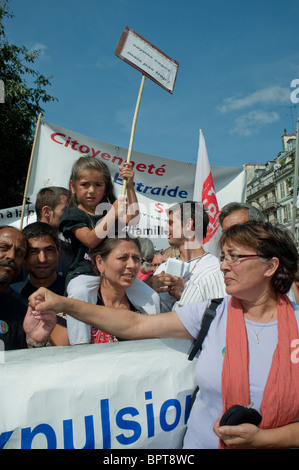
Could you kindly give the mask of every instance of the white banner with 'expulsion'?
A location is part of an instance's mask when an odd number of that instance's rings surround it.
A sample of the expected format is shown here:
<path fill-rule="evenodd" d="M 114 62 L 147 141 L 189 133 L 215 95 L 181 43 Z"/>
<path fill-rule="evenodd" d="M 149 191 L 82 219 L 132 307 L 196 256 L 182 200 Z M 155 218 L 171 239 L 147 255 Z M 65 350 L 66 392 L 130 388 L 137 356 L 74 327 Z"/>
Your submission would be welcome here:
<path fill-rule="evenodd" d="M 188 354 L 191 344 L 189 340 L 158 340 L 127 341 L 117 343 L 84 345 L 69 347 L 53 347 L 5 352 L 0 365 L 1 400 L 2 406 L 0 421 L 0 448 L 15 449 L 163 449 L 177 449 L 181 448 L 191 404 L 191 398 L 195 385 L 195 361 L 188 361 Z"/>

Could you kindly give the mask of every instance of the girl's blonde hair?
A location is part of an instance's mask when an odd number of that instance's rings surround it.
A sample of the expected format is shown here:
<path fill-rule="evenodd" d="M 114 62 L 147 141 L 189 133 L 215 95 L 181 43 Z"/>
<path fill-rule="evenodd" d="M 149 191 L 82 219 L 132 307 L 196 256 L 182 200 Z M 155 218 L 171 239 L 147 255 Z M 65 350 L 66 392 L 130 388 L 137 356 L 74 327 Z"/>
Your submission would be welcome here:
<path fill-rule="evenodd" d="M 116 199 L 110 171 L 108 167 L 105 163 L 98 159 L 94 157 L 85 157 L 81 156 L 73 165 L 71 174 L 70 181 L 74 182 L 79 179 L 83 171 L 88 170 L 95 170 L 100 173 L 104 180 L 106 189 L 104 199 L 100 202 L 107 202 L 112 204 Z M 72 198 L 72 205 L 78 205 L 75 195 L 73 193 Z"/>

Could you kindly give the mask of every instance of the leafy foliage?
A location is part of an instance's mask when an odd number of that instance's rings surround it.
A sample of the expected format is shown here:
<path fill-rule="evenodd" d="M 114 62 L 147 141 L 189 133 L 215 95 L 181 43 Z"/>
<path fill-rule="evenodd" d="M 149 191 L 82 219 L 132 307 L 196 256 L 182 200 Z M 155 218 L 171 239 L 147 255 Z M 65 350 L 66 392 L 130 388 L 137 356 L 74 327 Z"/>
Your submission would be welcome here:
<path fill-rule="evenodd" d="M 0 179 L 1 183 L 0 200 L 0 208 L 7 208 L 22 204 L 25 184 L 38 114 L 45 112 L 40 104 L 57 100 L 46 92 L 45 88 L 50 85 L 50 80 L 31 67 L 39 56 L 40 51 L 30 51 L 24 46 L 18 46 L 9 43 L 6 37 L 3 20 L 14 17 L 10 12 L 7 0 L 0 0 L 0 80 L 4 81 L 5 93 L 5 103 L 0 103 Z"/>

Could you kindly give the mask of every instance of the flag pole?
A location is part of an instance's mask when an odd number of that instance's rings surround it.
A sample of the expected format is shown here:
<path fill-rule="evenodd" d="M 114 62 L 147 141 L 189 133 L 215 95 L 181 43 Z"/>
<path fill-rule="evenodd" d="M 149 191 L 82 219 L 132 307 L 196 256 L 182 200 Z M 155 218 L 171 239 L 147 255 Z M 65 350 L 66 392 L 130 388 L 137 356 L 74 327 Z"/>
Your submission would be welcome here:
<path fill-rule="evenodd" d="M 134 139 L 136 125 L 140 104 L 142 94 L 145 80 L 145 76 L 143 73 L 142 77 L 139 92 L 135 109 L 135 111 L 132 124 L 131 133 L 128 151 L 126 163 L 130 163 L 131 158 Z M 126 180 L 123 180 L 122 195 L 125 195 L 126 191 L 126 184 L 127 184 Z"/>
<path fill-rule="evenodd" d="M 24 217 L 27 194 L 29 182 L 30 177 L 32 168 L 33 160 L 36 144 L 38 134 L 41 122 L 42 113 L 39 113 L 33 144 L 28 168 L 27 175 L 24 192 L 21 216 L 20 226 L 20 230 L 22 230 Z"/>
<path fill-rule="evenodd" d="M 295 159 L 294 178 L 293 199 L 292 218 L 291 231 L 293 235 L 295 235 L 296 219 L 297 208 L 298 184 L 298 179 L 299 157 L 299 117 L 298 115 L 297 121 L 296 142 Z"/>

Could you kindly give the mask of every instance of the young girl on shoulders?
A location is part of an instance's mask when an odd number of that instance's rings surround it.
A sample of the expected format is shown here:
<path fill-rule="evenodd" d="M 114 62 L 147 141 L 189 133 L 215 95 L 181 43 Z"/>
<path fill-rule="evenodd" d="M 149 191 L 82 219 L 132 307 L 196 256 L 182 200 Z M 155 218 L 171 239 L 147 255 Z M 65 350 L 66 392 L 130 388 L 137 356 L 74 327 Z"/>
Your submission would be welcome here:
<path fill-rule="evenodd" d="M 74 256 L 74 261 L 70 266 L 66 281 L 67 287 L 67 296 L 88 302 L 94 290 L 98 288 L 98 279 L 93 270 L 88 251 L 99 245 L 106 236 L 114 236 L 120 228 L 137 222 L 139 212 L 137 199 L 133 184 L 134 173 L 131 164 L 126 163 L 124 167 L 120 167 L 120 177 L 126 180 L 126 197 L 122 196 L 116 199 L 111 176 L 108 166 L 103 162 L 93 157 L 81 157 L 73 165 L 70 181 L 70 187 L 72 194 L 72 204 L 62 215 L 59 228 L 66 239 L 70 239 Z M 89 343 L 89 338 L 82 323 L 68 317 L 68 324 L 70 344 Z"/>

